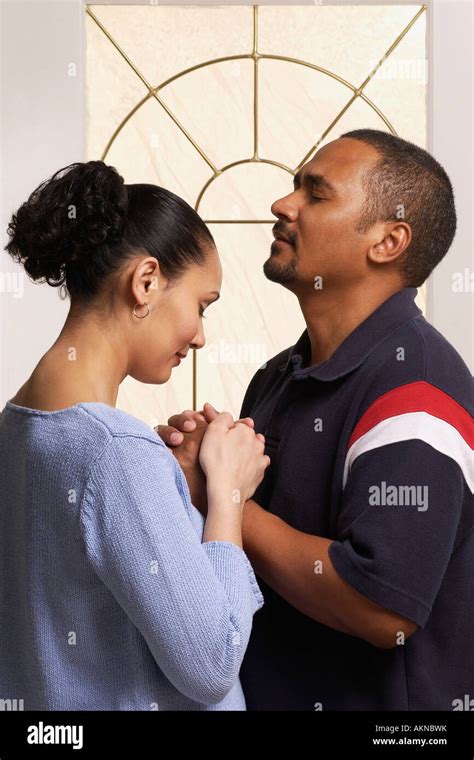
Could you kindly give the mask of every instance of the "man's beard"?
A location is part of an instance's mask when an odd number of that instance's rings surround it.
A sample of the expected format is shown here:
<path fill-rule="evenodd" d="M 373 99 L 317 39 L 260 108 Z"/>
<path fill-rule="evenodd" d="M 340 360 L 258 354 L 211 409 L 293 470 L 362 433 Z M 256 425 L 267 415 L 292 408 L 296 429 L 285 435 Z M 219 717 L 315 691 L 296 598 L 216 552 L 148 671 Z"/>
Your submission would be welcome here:
<path fill-rule="evenodd" d="M 297 260 L 296 253 L 288 263 L 283 264 L 278 261 L 278 254 L 272 254 L 269 259 L 266 260 L 263 266 L 263 270 L 266 277 L 270 280 L 279 284 L 286 285 L 294 281 L 296 276 Z"/>

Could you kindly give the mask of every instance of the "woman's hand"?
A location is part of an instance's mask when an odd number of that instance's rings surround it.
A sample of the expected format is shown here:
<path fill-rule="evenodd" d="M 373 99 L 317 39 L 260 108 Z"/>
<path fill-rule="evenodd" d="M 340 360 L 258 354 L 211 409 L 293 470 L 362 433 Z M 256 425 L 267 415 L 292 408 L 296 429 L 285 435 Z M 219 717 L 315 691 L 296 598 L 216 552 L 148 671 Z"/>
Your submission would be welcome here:
<path fill-rule="evenodd" d="M 193 504 L 203 515 L 207 515 L 207 490 L 206 477 L 199 461 L 199 450 L 205 432 L 209 424 L 216 418 L 219 413 L 210 403 L 206 403 L 202 411 L 186 410 L 179 414 L 171 416 L 168 421 L 168 425 L 159 425 L 155 429 L 167 446 L 171 448 L 185 475 Z M 247 417 L 238 421 L 253 428 L 253 420 Z M 264 442 L 264 436 L 258 433 L 256 437 Z"/>
<path fill-rule="evenodd" d="M 265 470 L 270 463 L 270 458 L 264 454 L 265 442 L 264 435 L 254 433 L 252 418 L 234 422 L 229 412 L 221 412 L 209 423 L 202 440 L 199 452 L 199 462 L 207 478 L 207 488 L 209 507 L 212 496 L 215 508 L 223 510 L 238 504 L 242 507 L 247 499 L 251 498 L 263 478 Z"/>

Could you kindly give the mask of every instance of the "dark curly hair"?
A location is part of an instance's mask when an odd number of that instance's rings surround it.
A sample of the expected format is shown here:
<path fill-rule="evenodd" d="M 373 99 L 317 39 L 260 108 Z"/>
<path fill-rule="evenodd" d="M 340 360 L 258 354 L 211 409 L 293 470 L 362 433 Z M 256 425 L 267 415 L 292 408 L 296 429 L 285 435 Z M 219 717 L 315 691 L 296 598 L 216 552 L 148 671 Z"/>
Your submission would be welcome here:
<path fill-rule="evenodd" d="M 4 249 L 17 261 L 21 263 L 32 280 L 45 282 L 54 287 L 63 286 L 68 294 L 83 302 L 90 302 L 98 293 L 105 278 L 141 250 L 156 258 L 165 277 L 171 281 L 176 279 L 192 264 L 202 265 L 206 255 L 206 244 L 215 244 L 210 231 L 199 216 L 184 200 L 164 188 L 150 184 L 126 184 L 115 168 L 99 160 L 83 163 L 74 163 L 60 170 L 37 187 L 12 217 L 7 230 L 10 240 Z"/>
<path fill-rule="evenodd" d="M 399 261 L 406 286 L 419 287 L 428 277 L 447 252 L 454 238 L 457 222 L 453 189 L 447 173 L 435 158 L 422 148 L 393 134 L 373 129 L 357 129 L 340 135 L 341 138 L 351 138 L 367 143 L 376 149 L 380 157 L 373 167 L 368 170 L 364 180 L 366 196 L 366 201 L 359 227 L 360 232 L 365 232 L 378 221 L 398 221 L 398 209 L 402 206 L 404 210 L 403 219 L 409 223 L 412 229 L 412 240 Z"/>

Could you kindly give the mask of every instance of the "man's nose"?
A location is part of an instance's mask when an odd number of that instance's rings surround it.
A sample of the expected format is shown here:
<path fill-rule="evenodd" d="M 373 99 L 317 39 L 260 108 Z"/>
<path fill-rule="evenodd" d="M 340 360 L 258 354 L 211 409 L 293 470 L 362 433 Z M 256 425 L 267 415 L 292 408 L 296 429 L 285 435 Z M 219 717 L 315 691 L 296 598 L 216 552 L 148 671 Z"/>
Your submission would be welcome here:
<path fill-rule="evenodd" d="M 274 202 L 271 207 L 271 213 L 279 218 L 284 217 L 291 221 L 295 221 L 297 217 L 297 208 L 295 195 L 294 191 Z"/>

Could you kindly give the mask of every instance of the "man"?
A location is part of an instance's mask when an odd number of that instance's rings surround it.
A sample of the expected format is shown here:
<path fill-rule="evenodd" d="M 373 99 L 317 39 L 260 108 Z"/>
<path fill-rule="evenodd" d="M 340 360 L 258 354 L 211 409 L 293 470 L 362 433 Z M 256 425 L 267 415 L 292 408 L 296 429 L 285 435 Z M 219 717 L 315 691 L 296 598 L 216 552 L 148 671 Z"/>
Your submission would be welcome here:
<path fill-rule="evenodd" d="M 271 465 L 244 514 L 244 548 L 256 571 L 266 602 L 256 617 L 241 675 L 248 710 L 451 710 L 474 691 L 474 552 L 472 375 L 452 346 L 423 318 L 413 299 L 418 288 L 448 251 L 457 227 L 452 186 L 443 168 L 424 150 L 388 133 L 366 129 L 349 132 L 320 149 L 295 177 L 293 192 L 272 204 L 277 218 L 270 258 L 263 264 L 266 276 L 295 293 L 308 327 L 294 346 L 280 353 L 255 374 L 245 396 L 240 416 L 254 418 L 256 432 L 264 434 Z M 209 405 L 201 415 L 183 414 L 168 421 L 182 431 L 194 430 L 175 451 L 185 469 L 195 503 L 200 502 L 197 445 L 213 412 Z M 160 426 L 159 433 L 170 444 L 172 428 Z"/>

